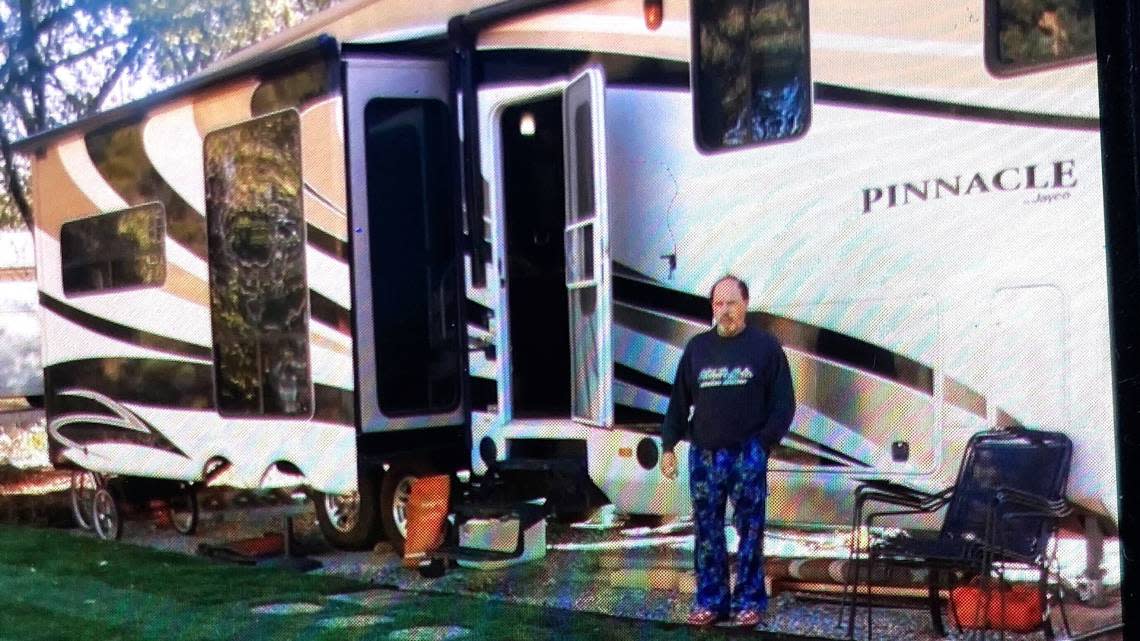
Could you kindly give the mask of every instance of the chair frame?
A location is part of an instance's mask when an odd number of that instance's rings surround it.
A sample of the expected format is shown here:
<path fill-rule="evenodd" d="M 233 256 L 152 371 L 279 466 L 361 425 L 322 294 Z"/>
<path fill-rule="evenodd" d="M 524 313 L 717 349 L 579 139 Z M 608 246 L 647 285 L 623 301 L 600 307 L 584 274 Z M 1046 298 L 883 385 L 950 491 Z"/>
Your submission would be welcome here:
<path fill-rule="evenodd" d="M 859 589 L 864 569 L 866 576 L 867 639 L 873 635 L 873 595 L 872 583 L 879 546 L 872 544 L 870 534 L 876 520 L 885 517 L 933 513 L 951 504 L 971 465 L 974 450 L 984 439 L 1023 436 L 1052 438 L 1065 447 L 1059 481 L 1060 497 L 1052 500 L 1015 488 L 1003 486 L 996 489 L 985 514 L 984 528 L 980 538 L 963 537 L 961 555 L 942 559 L 936 557 L 892 559 L 891 564 L 926 567 L 928 571 L 928 602 L 934 630 L 940 637 L 947 634 L 941 618 L 940 574 L 953 577 L 953 571 L 982 578 L 982 589 L 988 594 L 990 576 L 999 563 L 1018 562 L 1037 566 L 1043 601 L 1042 627 L 1048 640 L 1052 640 L 1053 633 L 1049 612 L 1049 578 L 1055 570 L 1055 538 L 1059 520 L 1072 511 L 1064 497 L 1072 448 L 1071 441 L 1063 434 L 1018 428 L 980 432 L 971 437 L 958 472 L 957 483 L 936 493 L 926 492 L 892 481 L 874 479 L 862 482 L 856 489 L 849 546 L 848 568 L 837 625 L 842 626 L 845 613 L 847 620 L 847 638 L 853 638 L 856 611 L 860 604 Z M 1016 554 L 1005 545 L 1003 534 L 1011 521 L 1025 518 L 1044 519 L 1041 530 L 1048 534 L 1039 551 L 1032 559 Z M 863 516 L 868 503 L 882 503 L 897 509 L 880 510 Z M 1072 634 L 1060 593 L 1057 597 L 1066 631 Z M 861 525 L 868 532 L 865 546 L 861 544 Z M 956 613 L 951 609 L 955 625 L 962 632 Z M 998 573 L 999 587 L 1004 579 L 1003 567 Z M 946 520 L 940 538 L 945 535 Z"/>

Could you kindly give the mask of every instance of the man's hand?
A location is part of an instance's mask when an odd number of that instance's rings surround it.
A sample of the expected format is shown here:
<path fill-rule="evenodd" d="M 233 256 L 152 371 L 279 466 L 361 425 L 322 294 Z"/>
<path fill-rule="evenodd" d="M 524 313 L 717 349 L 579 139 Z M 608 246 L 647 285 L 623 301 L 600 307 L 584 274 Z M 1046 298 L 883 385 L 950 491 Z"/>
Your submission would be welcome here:
<path fill-rule="evenodd" d="M 665 451 L 662 455 L 660 464 L 661 470 L 664 476 L 669 479 L 675 479 L 677 475 L 676 457 L 673 451 Z"/>

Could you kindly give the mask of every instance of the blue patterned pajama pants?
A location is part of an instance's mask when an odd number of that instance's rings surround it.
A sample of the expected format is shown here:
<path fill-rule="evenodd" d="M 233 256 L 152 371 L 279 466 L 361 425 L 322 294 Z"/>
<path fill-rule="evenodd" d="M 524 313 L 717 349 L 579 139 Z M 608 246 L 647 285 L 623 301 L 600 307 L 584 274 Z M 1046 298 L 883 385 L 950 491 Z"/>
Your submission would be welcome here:
<path fill-rule="evenodd" d="M 694 559 L 697 581 L 696 607 L 709 609 L 723 616 L 729 613 L 749 609 L 763 612 L 767 607 L 768 596 L 765 589 L 763 547 L 765 515 L 767 456 L 757 436 L 737 448 L 706 450 L 691 446 L 689 456 L 689 477 L 695 527 Z M 734 524 L 739 535 L 736 584 L 730 595 L 729 586 L 729 564 L 725 535 L 726 501 L 732 499 L 734 507 Z"/>

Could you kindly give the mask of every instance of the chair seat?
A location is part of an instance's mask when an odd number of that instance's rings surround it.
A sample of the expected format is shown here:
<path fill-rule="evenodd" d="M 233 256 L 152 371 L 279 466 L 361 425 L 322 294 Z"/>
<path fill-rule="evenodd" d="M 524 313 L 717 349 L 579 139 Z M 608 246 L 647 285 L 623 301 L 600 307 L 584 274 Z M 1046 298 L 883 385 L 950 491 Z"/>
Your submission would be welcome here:
<path fill-rule="evenodd" d="M 951 565 L 961 565 L 981 561 L 980 549 L 975 543 L 954 539 L 902 538 L 886 541 L 875 547 L 874 552 L 878 560 L 889 560 L 896 563 L 909 561 L 924 565 L 933 563 Z"/>

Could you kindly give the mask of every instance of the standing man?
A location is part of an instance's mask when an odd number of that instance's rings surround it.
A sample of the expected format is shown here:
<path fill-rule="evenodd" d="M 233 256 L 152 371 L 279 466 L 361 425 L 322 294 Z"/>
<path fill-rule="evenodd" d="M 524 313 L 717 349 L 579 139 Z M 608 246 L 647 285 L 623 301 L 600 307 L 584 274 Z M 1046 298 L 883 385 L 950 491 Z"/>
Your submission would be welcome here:
<path fill-rule="evenodd" d="M 787 359 L 782 347 L 770 333 L 746 325 L 748 287 L 741 279 L 727 274 L 714 284 L 710 296 L 715 327 L 692 338 L 682 354 L 662 432 L 663 438 L 662 472 L 668 479 L 676 478 L 677 466 L 673 448 L 682 437 L 690 440 L 689 476 L 696 534 L 694 556 L 697 579 L 696 603 L 688 619 L 692 625 L 708 625 L 732 615 L 735 625 L 754 627 L 762 623 L 768 597 L 765 589 L 763 547 L 768 454 L 789 429 L 796 408 Z M 724 526 L 727 497 L 733 499 L 736 527 L 739 537 L 736 586 L 731 592 Z"/>

